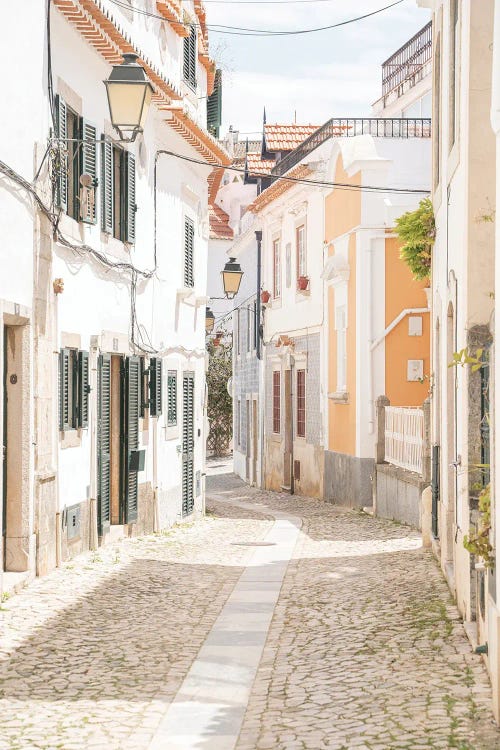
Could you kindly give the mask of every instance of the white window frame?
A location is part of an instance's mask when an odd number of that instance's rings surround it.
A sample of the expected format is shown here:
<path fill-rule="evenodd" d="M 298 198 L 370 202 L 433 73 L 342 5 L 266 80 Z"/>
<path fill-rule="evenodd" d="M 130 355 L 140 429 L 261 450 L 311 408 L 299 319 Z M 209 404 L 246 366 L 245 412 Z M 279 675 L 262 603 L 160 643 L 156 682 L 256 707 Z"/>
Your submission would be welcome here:
<path fill-rule="evenodd" d="M 335 305 L 336 353 L 336 363 L 337 367 L 336 378 L 336 393 L 347 393 L 347 305 L 344 301 Z"/>
<path fill-rule="evenodd" d="M 280 299 L 282 290 L 281 287 L 282 278 L 281 277 L 282 273 L 281 266 L 281 238 L 276 238 L 272 240 L 272 269 L 273 291 L 273 299 Z"/>
<path fill-rule="evenodd" d="M 302 223 L 297 225 L 295 230 L 296 238 L 296 257 L 297 279 L 302 276 L 307 276 L 307 252 L 306 229 L 306 225 L 305 221 Z M 301 241 L 298 240 L 300 236 Z"/>

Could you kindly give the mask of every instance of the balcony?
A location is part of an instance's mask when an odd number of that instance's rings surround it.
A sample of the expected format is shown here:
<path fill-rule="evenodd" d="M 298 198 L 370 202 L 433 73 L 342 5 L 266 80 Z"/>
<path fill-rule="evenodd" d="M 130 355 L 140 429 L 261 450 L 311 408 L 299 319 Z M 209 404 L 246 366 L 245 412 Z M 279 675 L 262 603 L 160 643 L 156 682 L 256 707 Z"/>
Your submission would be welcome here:
<path fill-rule="evenodd" d="M 432 60 L 432 22 L 430 22 L 382 64 L 382 94 L 384 98 L 391 92 L 398 88 L 407 81 L 417 78 L 424 66 Z"/>
<path fill-rule="evenodd" d="M 381 118 L 332 118 L 310 136 L 298 147 L 278 162 L 271 171 L 271 176 L 280 177 L 291 169 L 330 138 L 351 137 L 368 134 L 374 137 L 393 138 L 431 138 L 431 119 Z"/>

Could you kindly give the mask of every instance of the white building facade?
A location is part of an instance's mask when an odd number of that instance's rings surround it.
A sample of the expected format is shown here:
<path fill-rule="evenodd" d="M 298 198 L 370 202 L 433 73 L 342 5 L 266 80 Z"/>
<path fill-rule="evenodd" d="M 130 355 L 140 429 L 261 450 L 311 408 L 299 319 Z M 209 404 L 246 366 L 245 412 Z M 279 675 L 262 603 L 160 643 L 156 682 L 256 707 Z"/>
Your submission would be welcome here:
<path fill-rule="evenodd" d="M 205 320 L 208 232 L 208 188 L 212 167 L 193 164 L 181 157 L 227 162 L 226 154 L 206 130 L 206 96 L 213 84 L 213 66 L 208 59 L 204 12 L 200 4 L 189 4 L 186 16 L 163 21 L 141 16 L 103 0 L 82 3 L 53 0 L 46 16 L 34 1 L 13 12 L 2 8 L 4 27 L 10 29 L 8 47 L 27 34 L 33 43 L 27 46 L 30 69 L 45 70 L 43 85 L 33 84 L 30 118 L 23 117 L 24 101 L 11 95 L 24 126 L 13 133 L 4 132 L 2 162 L 15 172 L 1 171 L 0 211 L 7 216 L 20 213 L 16 225 L 8 223 L 4 265 L 9 279 L 23 276 L 19 288 L 8 282 L 0 294 L 4 316 L 3 432 L 7 458 L 3 466 L 4 570 L 29 575 L 44 573 L 72 555 L 122 535 L 156 531 L 203 509 L 205 377 Z M 143 133 L 132 143 L 121 142 L 112 126 L 103 82 L 125 52 L 135 52 L 155 92 Z M 23 267 L 13 251 L 22 233 Z M 13 425 L 25 424 L 21 448 Z M 22 384 L 22 400 L 16 396 L 16 384 Z"/>

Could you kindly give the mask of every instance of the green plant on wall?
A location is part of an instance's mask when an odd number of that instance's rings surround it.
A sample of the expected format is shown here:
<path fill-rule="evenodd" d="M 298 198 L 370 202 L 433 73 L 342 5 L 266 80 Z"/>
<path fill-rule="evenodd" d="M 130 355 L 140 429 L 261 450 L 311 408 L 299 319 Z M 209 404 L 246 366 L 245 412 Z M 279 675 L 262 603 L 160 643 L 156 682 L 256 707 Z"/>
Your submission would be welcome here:
<path fill-rule="evenodd" d="M 491 524 L 491 488 L 489 480 L 485 487 L 480 483 L 475 484 L 473 489 L 481 489 L 478 499 L 478 520 L 477 527 L 471 530 L 469 534 L 464 536 L 463 545 L 470 553 L 482 559 L 486 568 L 493 568 L 495 564 L 495 552 L 490 540 Z M 465 348 L 453 354 L 453 359 L 447 367 L 470 367 L 472 374 L 489 366 L 488 359 L 483 348 L 478 348 L 473 352 Z M 481 473 L 483 484 L 489 477 L 490 463 L 474 464 L 471 468 Z M 489 413 L 484 416 L 489 422 Z"/>
<path fill-rule="evenodd" d="M 471 553 L 483 559 L 486 568 L 494 568 L 495 558 L 494 551 L 490 541 L 491 521 L 491 500 L 490 483 L 480 492 L 478 505 L 479 515 L 477 530 L 471 530 L 469 535 L 464 536 L 463 546 Z"/>
<path fill-rule="evenodd" d="M 213 455 L 218 456 L 224 455 L 228 452 L 232 433 L 232 399 L 228 392 L 227 384 L 232 375 L 232 336 L 220 330 L 220 338 L 209 339 L 206 347 L 209 355 L 209 364 L 206 377 L 208 396 L 208 405 L 207 409 L 210 426 L 210 433 L 208 439 L 208 448 Z"/>
<path fill-rule="evenodd" d="M 431 271 L 432 251 L 435 240 L 435 223 L 432 203 L 430 197 L 421 200 L 417 209 L 404 214 L 397 219 L 395 231 L 402 244 L 400 252 L 401 259 L 408 265 L 416 280 L 429 279 Z"/>

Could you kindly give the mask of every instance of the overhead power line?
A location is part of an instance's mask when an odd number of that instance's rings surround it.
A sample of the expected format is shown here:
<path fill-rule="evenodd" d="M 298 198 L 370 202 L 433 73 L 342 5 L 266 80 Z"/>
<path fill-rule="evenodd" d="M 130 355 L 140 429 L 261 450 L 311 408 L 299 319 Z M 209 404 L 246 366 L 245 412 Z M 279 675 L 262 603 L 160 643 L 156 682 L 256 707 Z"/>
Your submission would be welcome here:
<path fill-rule="evenodd" d="M 274 182 L 283 181 L 319 187 L 326 187 L 365 192 L 426 195 L 430 193 L 430 189 L 403 188 L 383 187 L 366 185 L 358 186 L 347 183 L 343 183 L 319 180 L 313 180 L 288 176 L 276 176 L 272 174 L 261 174 L 230 165 L 225 165 L 219 162 L 211 162 L 198 159 L 163 149 L 162 153 L 194 164 L 236 172 L 259 178 L 265 177 L 274 178 Z"/>
<path fill-rule="evenodd" d="M 286 30 L 258 29 L 218 24 L 206 24 L 206 28 L 216 33 L 230 35 L 263 37 L 301 35 L 334 29 L 363 20 L 380 13 L 406 1 L 404 0 L 397 0 L 390 4 L 369 13 L 332 24 L 308 29 Z M 169 21 L 189 27 L 195 26 L 200 28 L 200 24 L 188 22 L 182 22 L 174 18 L 170 18 L 138 8 L 134 8 L 120 0 L 111 0 L 112 3 L 127 10 L 143 16 L 154 18 L 164 21 Z"/>

